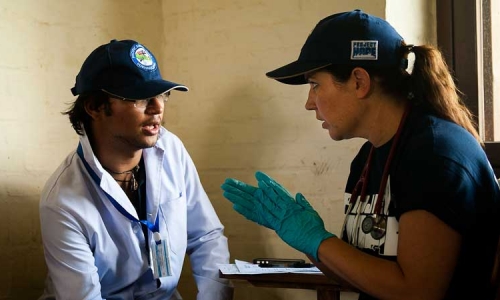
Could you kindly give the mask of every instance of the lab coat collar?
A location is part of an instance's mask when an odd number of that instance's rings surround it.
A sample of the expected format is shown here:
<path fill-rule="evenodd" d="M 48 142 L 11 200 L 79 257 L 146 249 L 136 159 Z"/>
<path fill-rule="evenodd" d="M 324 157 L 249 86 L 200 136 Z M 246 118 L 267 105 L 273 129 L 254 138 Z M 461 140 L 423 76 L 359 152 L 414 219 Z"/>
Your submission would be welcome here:
<path fill-rule="evenodd" d="M 102 190 L 110 195 L 115 200 L 117 204 L 124 208 L 129 214 L 138 219 L 137 213 L 131 202 L 128 198 L 125 193 L 111 175 L 104 169 L 99 161 L 96 156 L 95 156 L 86 132 L 83 132 L 83 134 L 80 138 L 80 142 L 85 160 L 88 164 L 92 170 L 100 180 L 99 185 Z M 82 167 L 87 174 L 87 170 L 82 166 Z"/>
<path fill-rule="evenodd" d="M 146 177 L 147 216 L 149 221 L 154 223 L 156 219 L 156 215 L 159 213 L 159 205 L 162 194 L 162 178 L 163 162 L 165 149 L 158 142 L 154 147 L 143 149 L 143 158 L 145 167 Z M 160 139 L 165 130 L 162 126 L 159 135 Z"/>
<path fill-rule="evenodd" d="M 165 150 L 160 142 L 154 146 L 143 150 L 143 157 L 146 175 L 147 219 L 150 223 L 155 223 L 157 215 L 159 212 L 159 205 L 162 191 L 161 186 L 162 174 L 164 154 Z M 108 172 L 104 169 L 99 161 L 94 154 L 87 134 L 84 132 L 80 139 L 85 160 L 100 180 L 100 187 L 115 199 L 117 203 L 121 206 L 131 215 L 138 219 L 137 213 L 131 202 L 118 184 Z M 165 133 L 166 129 L 162 127 L 160 128 L 159 139 Z"/>

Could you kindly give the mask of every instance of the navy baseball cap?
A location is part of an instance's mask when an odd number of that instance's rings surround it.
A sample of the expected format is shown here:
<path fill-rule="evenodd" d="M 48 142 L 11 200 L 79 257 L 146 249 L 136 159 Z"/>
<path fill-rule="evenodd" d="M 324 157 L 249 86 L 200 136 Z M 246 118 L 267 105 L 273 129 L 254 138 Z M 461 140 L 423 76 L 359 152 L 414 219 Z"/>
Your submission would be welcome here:
<path fill-rule="evenodd" d="M 307 82 L 304 76 L 307 72 L 318 70 L 330 65 L 348 65 L 364 67 L 395 67 L 404 66 L 406 58 L 404 58 L 402 48 L 404 40 L 388 22 L 357 9 L 352 11 L 334 14 L 323 19 L 315 26 L 302 48 L 298 60 L 272 71 L 266 73 L 267 76 L 286 84 L 306 84 Z"/>
<path fill-rule="evenodd" d="M 163 79 L 160 73 L 159 67 L 155 57 L 146 47 L 135 41 L 131 40 L 112 40 L 107 44 L 101 45 L 92 52 L 84 62 L 79 73 L 76 77 L 76 82 L 71 91 L 74 96 L 101 90 L 115 96 L 134 100 L 150 98 L 171 90 L 188 91 L 186 86 Z"/>

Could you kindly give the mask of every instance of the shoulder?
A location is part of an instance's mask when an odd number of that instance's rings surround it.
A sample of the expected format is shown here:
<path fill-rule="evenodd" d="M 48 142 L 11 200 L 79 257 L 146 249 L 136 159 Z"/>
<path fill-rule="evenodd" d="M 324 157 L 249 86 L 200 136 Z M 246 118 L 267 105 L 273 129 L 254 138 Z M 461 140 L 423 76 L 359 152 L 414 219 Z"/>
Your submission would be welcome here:
<path fill-rule="evenodd" d="M 471 134 L 462 127 L 452 122 L 424 113 L 418 112 L 411 116 L 403 134 L 400 148 L 401 152 L 411 156 L 411 160 L 433 163 L 440 161 L 447 161 L 463 165 L 465 167 L 473 167 L 469 163 L 474 161 L 484 163 L 487 161 L 485 153 L 481 146 Z"/>
<path fill-rule="evenodd" d="M 483 148 L 467 130 L 456 124 L 428 114 L 420 113 L 412 115 L 405 126 L 397 156 L 395 158 L 395 170 L 399 178 L 407 178 L 415 186 L 427 185 L 439 190 L 448 189 L 448 193 L 457 193 L 462 188 L 467 188 L 470 192 L 485 185 L 489 185 L 494 178 L 492 170 Z"/>
<path fill-rule="evenodd" d="M 41 194 L 41 205 L 49 205 L 53 203 L 57 197 L 52 197 L 59 193 L 61 186 L 69 186 L 71 183 L 71 181 L 74 177 L 74 173 L 73 168 L 75 167 L 77 156 L 76 152 L 72 152 L 64 159 L 58 167 L 51 175 L 45 184 Z"/>
<path fill-rule="evenodd" d="M 78 214 L 78 207 L 81 208 L 86 205 L 93 205 L 91 196 L 88 193 L 88 187 L 90 183 L 87 177 L 83 175 L 84 168 L 76 152 L 71 152 L 49 178 L 45 184 L 41 194 L 40 203 L 40 210 L 51 209 L 64 210 L 69 212 L 73 211 Z"/>

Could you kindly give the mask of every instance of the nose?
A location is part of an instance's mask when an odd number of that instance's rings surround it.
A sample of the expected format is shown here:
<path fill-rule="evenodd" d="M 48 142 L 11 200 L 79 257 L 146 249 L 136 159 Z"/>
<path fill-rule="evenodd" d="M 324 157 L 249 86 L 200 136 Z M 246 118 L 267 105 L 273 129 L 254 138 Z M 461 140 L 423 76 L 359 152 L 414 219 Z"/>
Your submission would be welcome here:
<path fill-rule="evenodd" d="M 156 98 L 152 98 L 147 105 L 145 112 L 147 114 L 155 115 L 158 114 L 163 114 L 164 106 L 164 101 L 163 99 L 159 97 L 154 97 Z"/>
<path fill-rule="evenodd" d="M 315 104 L 316 94 L 313 90 L 314 89 L 310 88 L 309 91 L 307 100 L 305 104 L 305 109 L 308 110 L 315 110 L 316 108 Z"/>

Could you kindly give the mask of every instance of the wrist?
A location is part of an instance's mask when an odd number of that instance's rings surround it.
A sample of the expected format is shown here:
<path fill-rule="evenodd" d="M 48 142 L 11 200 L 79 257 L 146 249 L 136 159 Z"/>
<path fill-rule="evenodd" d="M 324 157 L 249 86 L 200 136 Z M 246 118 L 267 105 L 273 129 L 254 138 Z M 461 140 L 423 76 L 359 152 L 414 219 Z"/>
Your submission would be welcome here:
<path fill-rule="evenodd" d="M 336 238 L 338 237 L 334 234 L 327 231 L 323 231 L 315 240 L 316 240 L 316 243 L 313 243 L 312 252 L 313 253 L 305 253 L 311 255 L 315 260 L 319 262 L 318 252 L 321 245 L 326 239 L 332 238 L 332 237 Z"/>

